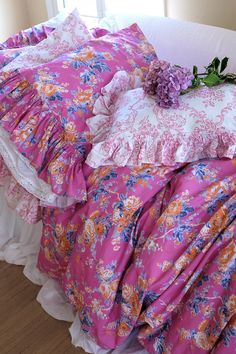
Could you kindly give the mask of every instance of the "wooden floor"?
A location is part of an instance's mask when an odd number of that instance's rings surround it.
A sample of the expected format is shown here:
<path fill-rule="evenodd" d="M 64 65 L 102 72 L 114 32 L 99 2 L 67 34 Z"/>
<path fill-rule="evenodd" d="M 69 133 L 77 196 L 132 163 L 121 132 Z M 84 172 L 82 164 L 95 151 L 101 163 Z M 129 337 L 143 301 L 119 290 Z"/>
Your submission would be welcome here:
<path fill-rule="evenodd" d="M 74 347 L 71 343 L 70 335 L 68 329 L 70 324 L 66 322 L 56 320 L 47 315 L 36 300 L 36 297 L 40 287 L 31 283 L 22 273 L 23 268 L 19 266 L 15 266 L 0 262 L 0 353 L 3 354 L 76 354 L 85 354 L 83 350 Z"/>

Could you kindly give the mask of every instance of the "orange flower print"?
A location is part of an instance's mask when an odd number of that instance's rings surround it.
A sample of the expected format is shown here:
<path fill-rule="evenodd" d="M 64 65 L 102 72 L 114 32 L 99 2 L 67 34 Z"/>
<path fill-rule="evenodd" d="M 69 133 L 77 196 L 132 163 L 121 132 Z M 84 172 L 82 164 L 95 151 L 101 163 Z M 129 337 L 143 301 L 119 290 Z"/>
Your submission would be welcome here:
<path fill-rule="evenodd" d="M 70 241 L 64 236 L 63 236 L 59 238 L 58 246 L 59 250 L 63 253 L 65 253 L 65 252 L 70 250 Z"/>
<path fill-rule="evenodd" d="M 64 167 L 64 163 L 63 162 L 58 160 L 54 160 L 49 166 L 49 170 L 51 174 L 51 175 L 55 176 L 53 175 L 58 175 L 58 174 L 60 171 L 61 169 L 63 172 Z"/>
<path fill-rule="evenodd" d="M 94 211 L 90 216 L 90 219 L 95 220 L 93 219 L 99 216 L 99 211 L 98 210 Z"/>
<path fill-rule="evenodd" d="M 208 188 L 207 193 L 207 200 L 211 200 L 221 193 L 226 193 L 227 191 L 227 185 L 224 185 L 224 182 L 218 182 L 214 183 Z"/>
<path fill-rule="evenodd" d="M 99 286 L 99 290 L 105 299 L 108 299 L 113 301 L 116 295 L 116 293 L 118 282 L 119 281 L 115 280 L 112 282 L 102 282 Z"/>
<path fill-rule="evenodd" d="M 180 332 L 179 336 L 180 340 L 186 341 L 184 340 L 188 339 L 189 335 L 189 331 L 183 328 L 181 328 L 179 334 Z"/>
<path fill-rule="evenodd" d="M 113 58 L 113 56 L 108 52 L 104 52 L 102 53 L 105 59 L 108 60 L 112 60 Z"/>
<path fill-rule="evenodd" d="M 122 295 L 127 302 L 129 301 L 134 291 L 133 287 L 126 284 L 124 284 L 122 288 Z"/>
<path fill-rule="evenodd" d="M 122 337 L 122 336 L 126 336 L 129 335 L 129 334 L 131 331 L 132 330 L 127 323 L 122 321 L 119 325 L 118 330 L 118 335 Z"/>
<path fill-rule="evenodd" d="M 99 285 L 99 290 L 102 295 L 105 299 L 110 299 L 112 298 L 112 294 L 115 295 L 112 290 L 111 285 L 110 287 L 109 283 L 104 282 Z"/>
<path fill-rule="evenodd" d="M 100 263 L 97 266 L 97 273 L 104 283 L 105 282 L 106 282 L 110 280 L 114 274 L 114 271 L 107 266 L 108 267 L 104 267 L 102 262 L 98 262 Z"/>
<path fill-rule="evenodd" d="M 209 321 L 207 320 L 205 320 L 200 323 L 198 328 L 200 332 L 204 332 L 208 326 L 209 325 Z"/>
<path fill-rule="evenodd" d="M 146 290 L 147 286 L 147 280 L 140 276 L 138 278 L 138 284 L 141 289 Z"/>
<path fill-rule="evenodd" d="M 68 122 L 70 123 L 66 123 L 64 127 L 64 140 L 71 142 L 76 142 L 77 138 L 76 130 L 76 126 L 74 122 Z"/>
<path fill-rule="evenodd" d="M 206 350 L 210 350 L 214 346 L 215 342 L 217 339 L 218 338 L 210 334 L 210 336 L 203 332 L 197 332 L 194 337 L 194 340 L 198 348 L 200 348 Z"/>
<path fill-rule="evenodd" d="M 95 236 L 95 231 L 94 222 L 90 219 L 89 219 L 85 221 L 84 232 L 83 231 L 83 236 L 82 240 L 86 243 L 86 245 L 90 246 L 94 242 Z"/>
<path fill-rule="evenodd" d="M 76 302 L 76 307 L 77 307 L 79 311 L 83 309 L 85 303 L 83 294 L 79 293 L 75 287 L 74 290 L 73 288 L 75 294 L 76 294 L 75 298 Z"/>
<path fill-rule="evenodd" d="M 42 94 L 48 97 L 51 97 L 57 94 L 58 93 L 63 92 L 67 92 L 67 91 L 63 86 L 53 85 L 55 84 L 44 83 L 36 82 L 38 83 L 34 83 L 34 88 L 36 88 Z"/>
<path fill-rule="evenodd" d="M 177 200 L 173 201 L 169 204 L 168 209 L 168 213 L 169 213 L 174 216 L 179 214 L 181 212 L 182 208 L 182 202 L 180 200 Z"/>
<path fill-rule="evenodd" d="M 88 89 L 86 90 L 80 91 L 76 97 L 75 101 L 77 102 L 75 103 L 86 103 L 90 102 L 92 98 L 93 91 L 92 89 Z"/>
<path fill-rule="evenodd" d="M 78 225 L 76 224 L 68 223 L 66 228 L 67 230 L 67 232 L 73 232 L 78 230 Z"/>
<path fill-rule="evenodd" d="M 95 231 L 97 235 L 102 235 L 104 233 L 105 229 L 104 225 L 101 223 L 97 223 L 99 224 L 95 224 L 94 229 L 95 227 Z"/>
<path fill-rule="evenodd" d="M 236 245 L 234 241 L 232 240 L 225 248 L 221 250 L 219 254 L 218 261 L 220 271 L 224 271 L 228 269 L 231 263 L 233 263 L 235 259 L 236 255 Z"/>
<path fill-rule="evenodd" d="M 234 294 L 230 296 L 227 302 L 227 308 L 230 314 L 231 315 L 235 314 L 236 316 L 236 294 L 235 296 Z"/>
<path fill-rule="evenodd" d="M 95 53 L 92 47 L 88 46 L 84 48 L 80 51 L 81 52 L 75 54 L 74 56 L 73 54 L 73 59 L 75 60 L 82 61 L 84 62 L 89 61 L 93 59 L 95 55 Z"/>
<path fill-rule="evenodd" d="M 50 96 L 48 97 L 55 95 L 57 91 L 58 87 L 52 84 L 44 84 L 41 89 L 41 92 L 47 96 Z"/>
<path fill-rule="evenodd" d="M 138 293 L 134 292 L 131 297 L 129 303 L 130 303 L 132 307 L 131 308 L 131 316 L 133 317 L 137 317 L 139 315 L 141 306 L 142 304 L 139 299 Z"/>
<path fill-rule="evenodd" d="M 62 224 L 56 224 L 55 229 L 55 233 L 56 231 L 57 236 L 61 236 L 65 234 L 65 230 Z"/>
<path fill-rule="evenodd" d="M 208 230 L 208 234 L 212 236 L 216 235 L 217 234 L 223 229 L 226 227 L 228 221 L 228 217 L 227 212 L 225 209 L 226 208 L 221 207 L 213 216 L 210 220 L 209 225 L 210 223 L 210 227 Z"/>
<path fill-rule="evenodd" d="M 174 266 L 178 273 L 183 270 L 185 269 L 189 262 L 188 256 L 185 254 L 183 254 L 183 255 L 179 257 L 177 261 L 175 262 Z"/>
<path fill-rule="evenodd" d="M 163 272 L 170 270 L 168 269 L 172 268 L 173 264 L 169 261 L 165 260 L 161 265 L 162 265 L 162 271 L 165 271 Z"/>

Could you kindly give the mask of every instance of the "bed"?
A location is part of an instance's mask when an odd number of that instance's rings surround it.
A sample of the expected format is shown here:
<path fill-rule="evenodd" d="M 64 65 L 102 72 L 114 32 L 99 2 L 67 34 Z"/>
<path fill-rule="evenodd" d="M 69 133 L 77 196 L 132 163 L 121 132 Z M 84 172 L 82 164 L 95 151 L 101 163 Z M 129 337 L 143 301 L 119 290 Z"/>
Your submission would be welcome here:
<path fill-rule="evenodd" d="M 73 344 L 91 353 L 131 353 L 135 354 L 154 353 L 227 353 L 236 349 L 236 280 L 235 276 L 236 234 L 236 174 L 235 141 L 218 157 L 203 158 L 189 162 L 184 161 L 169 165 L 150 163 L 116 165 L 109 160 L 104 166 L 92 167 L 85 161 L 91 149 L 90 133 L 85 123 L 91 118 L 95 103 L 101 91 L 107 93 L 110 86 L 104 91 L 116 72 L 122 69 L 140 79 L 157 53 L 158 57 L 189 68 L 195 65 L 202 69 L 216 56 L 230 58 L 228 69 L 236 73 L 236 32 L 225 29 L 164 18 L 115 16 L 104 19 L 101 25 L 104 29 L 88 31 L 74 12 L 73 14 L 47 25 L 39 26 L 12 37 L 0 47 L 0 116 L 1 120 L 0 141 L 0 181 L 1 189 L 0 224 L 0 258 L 11 263 L 24 265 L 24 273 L 32 281 L 43 286 L 37 298 L 45 310 L 57 319 L 73 322 L 70 330 Z M 119 87 L 112 86 L 110 96 L 103 95 L 105 104 L 99 112 L 103 115 Z M 227 111 L 232 122 L 236 120 L 236 96 L 233 90 L 233 99 Z"/>

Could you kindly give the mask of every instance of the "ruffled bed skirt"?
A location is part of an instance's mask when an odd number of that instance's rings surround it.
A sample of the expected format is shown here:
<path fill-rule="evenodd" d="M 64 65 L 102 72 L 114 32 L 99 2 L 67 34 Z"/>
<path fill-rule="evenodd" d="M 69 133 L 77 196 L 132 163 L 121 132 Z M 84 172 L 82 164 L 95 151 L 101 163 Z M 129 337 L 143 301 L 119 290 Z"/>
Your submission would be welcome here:
<path fill-rule="evenodd" d="M 65 296 L 58 283 L 54 280 L 50 279 L 38 270 L 36 266 L 42 230 L 42 223 L 40 222 L 34 225 L 30 225 L 25 223 L 15 210 L 12 209 L 8 206 L 5 198 L 6 186 L 0 188 L 0 259 L 9 263 L 25 266 L 23 272 L 26 277 L 34 283 L 42 286 L 37 296 L 37 300 L 48 314 L 56 319 L 73 322 L 69 330 L 71 335 L 71 341 L 74 346 L 83 348 L 87 353 L 102 354 L 126 354 L 130 353 L 135 354 L 143 354 L 148 353 L 138 343 L 135 338 L 135 333 L 133 333 L 123 346 L 113 351 L 102 349 L 97 345 L 82 331 L 80 321 L 72 306 L 66 302 Z"/>

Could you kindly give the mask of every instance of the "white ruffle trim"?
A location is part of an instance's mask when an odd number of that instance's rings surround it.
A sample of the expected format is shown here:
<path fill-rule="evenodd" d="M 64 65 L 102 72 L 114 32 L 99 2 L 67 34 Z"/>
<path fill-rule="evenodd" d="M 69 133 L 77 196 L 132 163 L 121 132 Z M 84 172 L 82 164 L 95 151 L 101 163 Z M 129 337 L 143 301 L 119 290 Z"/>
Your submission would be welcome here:
<path fill-rule="evenodd" d="M 68 197 L 59 196 L 52 192 L 50 185 L 38 178 L 36 170 L 32 167 L 27 159 L 22 155 L 18 152 L 15 146 L 10 140 L 7 133 L 0 127 L 0 154 L 3 158 L 6 165 L 18 183 L 30 193 L 40 200 L 40 205 L 44 206 L 65 208 L 75 203 L 75 199 Z"/>
<path fill-rule="evenodd" d="M 24 275 L 35 284 L 43 285 L 37 296 L 37 300 L 45 311 L 50 315 L 56 319 L 71 322 L 73 322 L 69 330 L 71 335 L 72 345 L 83 348 L 87 353 L 100 354 L 147 354 L 147 351 L 140 346 L 135 337 L 134 332 L 123 345 L 114 350 L 106 350 L 100 347 L 87 335 L 82 331 L 80 321 L 74 310 L 73 306 L 66 302 L 66 298 L 62 290 L 56 281 L 52 279 L 48 279 L 45 275 L 38 270 L 36 266 L 38 253 L 40 245 L 40 239 L 42 231 L 42 222 L 35 225 L 31 225 L 25 224 L 15 211 L 8 207 L 4 198 L 4 189 L 0 187 L 0 259 L 9 263 L 24 266 Z"/>

